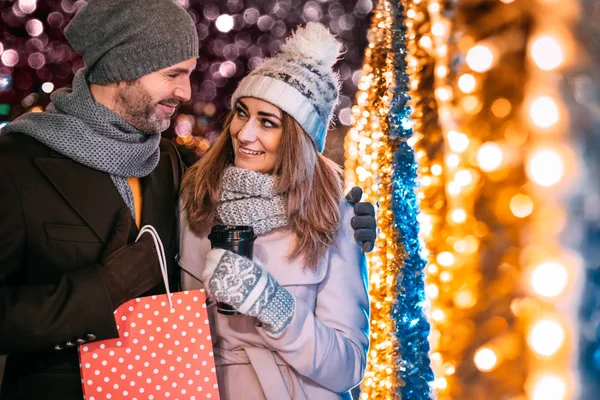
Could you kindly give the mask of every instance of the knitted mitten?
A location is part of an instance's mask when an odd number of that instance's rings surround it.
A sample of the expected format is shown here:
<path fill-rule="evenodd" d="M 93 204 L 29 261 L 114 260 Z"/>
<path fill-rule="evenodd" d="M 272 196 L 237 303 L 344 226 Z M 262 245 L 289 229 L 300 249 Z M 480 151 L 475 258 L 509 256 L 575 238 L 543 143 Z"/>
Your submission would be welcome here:
<path fill-rule="evenodd" d="M 235 253 L 221 249 L 214 249 L 208 252 L 204 269 L 201 277 L 208 294 L 220 302 L 226 303 L 240 313 L 257 318 L 262 324 L 263 328 L 267 334 L 273 337 L 279 337 L 291 322 L 294 314 L 295 301 L 293 296 L 275 280 L 263 266 Z"/>

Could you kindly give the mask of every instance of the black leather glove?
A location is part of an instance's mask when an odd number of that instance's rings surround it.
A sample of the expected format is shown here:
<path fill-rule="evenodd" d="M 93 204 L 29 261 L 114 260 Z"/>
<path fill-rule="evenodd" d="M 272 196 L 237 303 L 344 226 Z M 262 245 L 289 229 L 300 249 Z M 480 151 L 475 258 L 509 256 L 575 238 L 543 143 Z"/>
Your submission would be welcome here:
<path fill-rule="evenodd" d="M 355 215 L 351 221 L 351 225 L 354 230 L 354 236 L 357 241 L 365 252 L 369 252 L 373 250 L 376 237 L 376 222 L 374 206 L 368 202 L 361 202 L 362 190 L 360 187 L 353 187 L 346 196 L 346 199 L 349 204 L 354 205 L 354 211 Z"/>
<path fill-rule="evenodd" d="M 119 213 L 112 237 L 108 242 L 101 260 L 101 273 L 105 281 L 114 309 L 118 308 L 122 304 L 131 299 L 138 297 L 158 285 L 163 280 L 157 253 L 152 236 L 144 233 L 137 242 L 129 244 L 127 242 L 131 227 L 132 219 L 129 209 L 123 208 Z"/>

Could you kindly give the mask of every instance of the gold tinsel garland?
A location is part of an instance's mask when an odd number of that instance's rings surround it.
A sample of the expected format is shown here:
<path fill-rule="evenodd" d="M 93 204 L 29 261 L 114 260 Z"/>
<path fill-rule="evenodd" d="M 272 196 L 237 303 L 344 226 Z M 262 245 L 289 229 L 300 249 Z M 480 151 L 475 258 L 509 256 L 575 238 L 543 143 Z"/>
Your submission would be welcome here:
<path fill-rule="evenodd" d="M 431 305 L 431 358 L 436 377 L 434 384 L 439 399 L 499 400 L 504 399 L 563 400 L 571 392 L 569 378 L 565 373 L 572 337 L 553 306 L 573 282 L 572 271 L 578 265 L 556 241 L 565 214 L 551 189 L 568 175 L 569 150 L 557 132 L 565 127 L 547 80 L 549 65 L 556 60 L 556 52 L 535 54 L 537 42 L 549 47 L 554 39 L 534 34 L 536 29 L 557 30 L 534 11 L 545 7 L 544 1 L 480 0 L 458 3 L 442 0 L 402 0 L 406 12 L 407 52 L 415 136 L 408 142 L 414 146 L 419 164 L 422 238 L 428 255 L 426 293 Z M 385 136 L 393 76 L 390 3 L 382 0 L 375 9 L 350 132 L 345 142 L 347 186 L 357 184 L 365 188 L 366 198 L 380 205 L 378 224 L 382 231 L 375 250 L 370 256 L 370 290 L 372 302 L 371 348 L 366 376 L 361 387 L 363 400 L 398 398 L 397 347 L 390 311 L 397 294 L 395 288 L 404 255 L 394 231 L 390 203 L 390 163 L 394 145 Z M 568 282 L 560 282 L 560 276 L 567 276 Z"/>
<path fill-rule="evenodd" d="M 445 240 L 448 227 L 446 220 L 447 210 L 444 137 L 440 120 L 438 104 L 435 95 L 436 81 L 445 78 L 447 70 L 445 64 L 440 68 L 436 67 L 440 56 L 433 53 L 433 38 L 431 32 L 434 21 L 431 14 L 438 12 L 441 5 L 436 1 L 404 1 L 406 16 L 407 38 L 407 62 L 410 79 L 410 91 L 414 134 L 413 138 L 416 157 L 419 163 L 419 196 L 421 213 L 419 217 L 422 238 L 428 261 L 426 287 L 426 293 L 434 314 L 430 312 L 431 332 L 430 338 L 432 367 L 436 376 L 434 383 L 440 399 L 445 399 L 448 388 L 452 388 L 455 369 L 462 357 L 461 352 L 464 347 L 464 340 L 456 340 L 450 327 L 461 326 L 463 321 L 453 310 L 453 299 L 464 284 L 464 281 L 454 280 L 447 281 L 444 273 L 437 260 L 439 255 L 447 254 L 449 247 Z M 455 265 L 454 272 L 464 276 L 466 271 Z"/>
<path fill-rule="evenodd" d="M 356 185 L 363 186 L 366 200 L 379 205 L 377 221 L 380 232 L 375 248 L 368 256 L 369 266 L 369 291 L 371 299 L 371 345 L 367 362 L 367 370 L 361 386 L 361 399 L 389 399 L 398 398 L 398 387 L 403 384 L 399 380 L 397 367 L 399 363 L 397 347 L 401 345 L 396 340 L 394 323 L 391 317 L 392 307 L 397 295 L 397 281 L 405 254 L 395 231 L 392 211 L 390 207 L 391 193 L 391 164 L 393 153 L 393 145 L 385 133 L 388 129 L 387 119 L 391 94 L 389 90 L 393 87 L 394 71 L 391 30 L 392 20 L 389 2 L 381 0 L 374 11 L 371 27 L 368 34 L 369 44 L 365 52 L 365 57 L 355 105 L 352 110 L 352 125 L 345 141 L 345 158 L 346 184 L 350 187 Z"/>

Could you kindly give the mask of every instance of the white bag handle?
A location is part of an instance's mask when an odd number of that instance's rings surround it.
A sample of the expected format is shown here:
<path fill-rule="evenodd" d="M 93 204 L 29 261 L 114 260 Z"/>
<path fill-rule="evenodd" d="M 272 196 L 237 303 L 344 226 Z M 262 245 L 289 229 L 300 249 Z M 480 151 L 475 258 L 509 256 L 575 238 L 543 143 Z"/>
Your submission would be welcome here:
<path fill-rule="evenodd" d="M 167 264 L 164 248 L 160 238 L 156 230 L 152 225 L 146 225 L 141 228 L 139 233 L 136 239 L 136 243 L 144 233 L 148 233 L 152 236 L 158 256 L 162 275 L 169 303 L 170 310 L 173 306 L 169 284 Z"/>

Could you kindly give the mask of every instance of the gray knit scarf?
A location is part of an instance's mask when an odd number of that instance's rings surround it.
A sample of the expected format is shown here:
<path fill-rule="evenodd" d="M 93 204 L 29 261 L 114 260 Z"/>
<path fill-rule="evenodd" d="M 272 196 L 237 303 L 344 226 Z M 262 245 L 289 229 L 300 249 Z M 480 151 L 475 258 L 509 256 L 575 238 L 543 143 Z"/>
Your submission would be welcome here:
<path fill-rule="evenodd" d="M 132 192 L 126 178 L 148 176 L 159 163 L 159 154 L 160 134 L 147 134 L 136 129 L 106 107 L 94 101 L 85 78 L 85 70 L 81 69 L 75 75 L 72 89 L 65 88 L 55 91 L 51 96 L 51 102 L 44 113 L 27 113 L 16 119 L 1 131 L 2 135 L 12 132 L 20 132 L 36 139 L 56 151 L 84 165 L 109 174 L 125 203 L 131 211 L 135 220 L 135 212 Z"/>
<path fill-rule="evenodd" d="M 221 181 L 221 194 L 220 203 L 217 209 L 218 217 L 224 224 L 252 226 L 256 235 L 261 235 L 288 224 L 287 216 L 287 196 L 276 191 L 276 178 L 271 175 L 258 173 L 250 170 L 233 167 L 226 168 Z"/>

